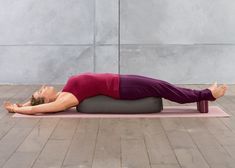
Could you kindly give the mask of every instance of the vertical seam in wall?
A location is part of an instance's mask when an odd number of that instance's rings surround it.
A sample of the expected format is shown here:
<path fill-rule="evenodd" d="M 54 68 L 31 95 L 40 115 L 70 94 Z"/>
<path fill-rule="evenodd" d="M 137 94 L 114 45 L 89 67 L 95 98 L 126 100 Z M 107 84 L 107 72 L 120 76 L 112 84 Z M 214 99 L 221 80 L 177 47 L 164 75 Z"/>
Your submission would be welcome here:
<path fill-rule="evenodd" d="M 120 74 L 120 6 L 121 0 L 118 0 L 118 74 Z"/>
<path fill-rule="evenodd" d="M 93 31 L 94 29 L 93 40 L 93 72 L 96 72 L 96 0 L 94 0 L 94 15 L 93 13 L 94 20 Z"/>

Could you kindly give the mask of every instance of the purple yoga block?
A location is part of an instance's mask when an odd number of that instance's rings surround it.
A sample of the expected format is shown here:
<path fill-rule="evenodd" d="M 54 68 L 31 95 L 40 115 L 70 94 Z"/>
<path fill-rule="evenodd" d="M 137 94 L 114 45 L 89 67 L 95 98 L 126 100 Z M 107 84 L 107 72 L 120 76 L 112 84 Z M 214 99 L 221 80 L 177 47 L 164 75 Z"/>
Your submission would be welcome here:
<path fill-rule="evenodd" d="M 208 101 L 206 100 L 201 101 L 197 102 L 197 110 L 201 113 L 208 113 L 209 109 L 208 111 Z"/>

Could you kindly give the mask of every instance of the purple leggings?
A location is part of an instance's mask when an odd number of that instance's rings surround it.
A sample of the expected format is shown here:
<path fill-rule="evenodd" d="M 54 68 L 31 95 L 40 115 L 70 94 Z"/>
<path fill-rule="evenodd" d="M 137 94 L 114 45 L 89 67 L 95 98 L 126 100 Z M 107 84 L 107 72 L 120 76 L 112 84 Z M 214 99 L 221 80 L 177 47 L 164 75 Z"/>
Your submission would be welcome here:
<path fill-rule="evenodd" d="M 183 103 L 187 103 L 198 102 L 202 100 L 208 100 L 212 101 L 216 100 L 209 89 L 197 90 L 190 89 L 186 88 L 178 87 L 165 81 L 160 80 L 148 77 L 137 75 L 128 75 L 120 74 L 120 99 L 138 99 L 148 97 L 156 97 L 168 99 L 168 100 L 183 104 Z"/>

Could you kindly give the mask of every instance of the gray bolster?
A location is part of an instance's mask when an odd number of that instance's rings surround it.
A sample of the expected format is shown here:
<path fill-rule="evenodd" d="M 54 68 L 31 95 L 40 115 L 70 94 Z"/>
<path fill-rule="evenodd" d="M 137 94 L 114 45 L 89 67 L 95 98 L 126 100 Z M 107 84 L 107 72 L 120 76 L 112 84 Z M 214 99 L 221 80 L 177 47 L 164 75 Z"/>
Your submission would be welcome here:
<path fill-rule="evenodd" d="M 110 114 L 124 114 L 122 113 L 129 114 L 152 113 L 156 113 L 160 112 L 163 108 L 162 98 L 152 97 L 148 97 L 139 99 L 131 100 L 126 100 L 114 99 L 114 98 L 102 95 L 98 95 L 93 97 L 87 98 L 80 103 L 76 108 L 77 111 L 83 113 L 89 113 L 93 114 L 97 113 Z"/>

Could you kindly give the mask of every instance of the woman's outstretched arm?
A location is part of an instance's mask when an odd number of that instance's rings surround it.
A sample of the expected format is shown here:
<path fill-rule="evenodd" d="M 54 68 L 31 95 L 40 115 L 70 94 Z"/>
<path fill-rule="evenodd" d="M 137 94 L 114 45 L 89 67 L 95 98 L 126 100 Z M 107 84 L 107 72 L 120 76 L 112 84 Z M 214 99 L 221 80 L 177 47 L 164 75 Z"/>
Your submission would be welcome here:
<path fill-rule="evenodd" d="M 54 112 L 59 112 L 75 106 L 79 104 L 79 101 L 75 98 L 73 94 L 69 93 L 64 93 L 64 95 L 54 101 L 49 103 L 41 104 L 33 106 L 29 105 L 29 102 L 28 102 L 24 104 L 26 106 L 18 106 L 17 104 L 13 104 L 9 102 L 4 102 L 4 106 L 9 112 L 13 112 L 24 114 L 32 114 Z"/>
<path fill-rule="evenodd" d="M 14 112 L 24 114 L 31 114 L 31 115 L 39 113 L 57 112 L 65 110 L 68 108 L 70 108 L 66 105 L 67 104 L 60 101 L 53 101 L 55 102 L 45 103 L 47 104 L 42 104 L 34 106 L 25 106 L 19 107 L 15 104 L 10 104 L 12 103 L 6 102 L 4 104 L 5 108 L 10 112 Z"/>
<path fill-rule="evenodd" d="M 15 112 L 19 113 L 28 114 L 44 113 L 53 112 L 57 112 L 62 111 L 66 109 L 66 106 L 62 103 L 58 101 L 53 101 L 55 102 L 45 103 L 47 104 L 42 104 L 34 106 L 28 106 L 16 108 Z"/>

